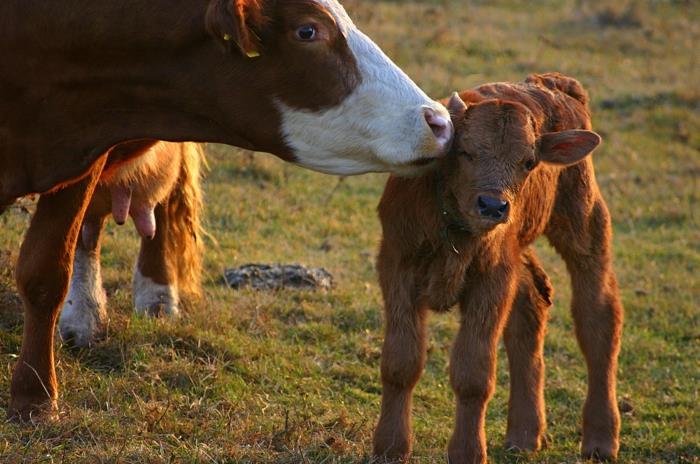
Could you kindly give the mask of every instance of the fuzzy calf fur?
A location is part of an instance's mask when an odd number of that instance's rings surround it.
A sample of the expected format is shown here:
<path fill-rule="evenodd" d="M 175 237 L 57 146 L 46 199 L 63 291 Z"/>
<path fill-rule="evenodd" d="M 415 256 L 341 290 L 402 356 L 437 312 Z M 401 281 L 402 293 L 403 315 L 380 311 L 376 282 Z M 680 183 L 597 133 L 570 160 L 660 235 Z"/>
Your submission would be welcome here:
<path fill-rule="evenodd" d="M 448 447 L 450 464 L 486 463 L 485 411 L 495 385 L 496 348 L 503 331 L 512 376 L 506 442 L 512 447 L 534 451 L 541 446 L 545 429 L 543 343 L 547 308 L 550 304 L 552 289 L 529 246 L 539 235 L 545 235 L 566 263 L 572 281 L 572 309 L 578 341 L 587 363 L 588 390 L 583 413 L 582 455 L 613 460 L 618 453 L 620 420 L 616 399 L 616 375 L 623 311 L 611 262 L 611 230 L 609 214 L 595 180 L 591 156 L 587 156 L 601 141 L 591 128 L 587 94 L 576 80 L 554 73 L 530 76 L 522 83 L 488 84 L 452 97 L 449 106 L 457 133 L 452 154 L 429 173 L 419 178 L 390 177 L 378 209 L 384 233 L 377 264 L 385 305 L 385 335 L 381 368 L 383 388 L 382 409 L 374 440 L 374 454 L 396 461 L 406 460 L 411 452 L 411 395 L 425 363 L 425 323 L 428 310 L 444 311 L 458 304 L 461 322 L 451 355 L 450 378 L 457 404 L 454 432 Z"/>

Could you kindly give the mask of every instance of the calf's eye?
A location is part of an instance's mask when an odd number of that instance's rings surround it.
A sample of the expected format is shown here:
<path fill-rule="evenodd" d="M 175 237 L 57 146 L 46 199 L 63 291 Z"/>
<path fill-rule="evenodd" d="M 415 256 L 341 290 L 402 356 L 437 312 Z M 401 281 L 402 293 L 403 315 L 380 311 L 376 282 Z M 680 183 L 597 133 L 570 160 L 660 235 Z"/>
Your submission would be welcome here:
<path fill-rule="evenodd" d="M 300 27 L 296 31 L 296 36 L 298 40 L 305 41 L 312 41 L 316 39 L 317 35 L 317 30 L 315 26 L 311 25 L 305 25 Z"/>
<path fill-rule="evenodd" d="M 530 158 L 531 159 L 526 160 L 524 164 L 524 166 L 527 171 L 531 171 L 535 168 L 537 163 L 536 162 L 534 159 Z"/>

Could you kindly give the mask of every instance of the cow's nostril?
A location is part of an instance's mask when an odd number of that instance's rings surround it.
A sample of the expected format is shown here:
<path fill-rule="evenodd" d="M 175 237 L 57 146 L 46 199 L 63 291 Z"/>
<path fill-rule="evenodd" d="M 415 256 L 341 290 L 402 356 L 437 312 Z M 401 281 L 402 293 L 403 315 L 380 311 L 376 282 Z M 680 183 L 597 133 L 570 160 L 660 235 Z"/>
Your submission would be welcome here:
<path fill-rule="evenodd" d="M 439 114 L 432 108 L 426 107 L 424 110 L 424 117 L 435 137 L 440 143 L 446 144 L 451 140 L 452 134 L 452 124 L 450 119 Z"/>

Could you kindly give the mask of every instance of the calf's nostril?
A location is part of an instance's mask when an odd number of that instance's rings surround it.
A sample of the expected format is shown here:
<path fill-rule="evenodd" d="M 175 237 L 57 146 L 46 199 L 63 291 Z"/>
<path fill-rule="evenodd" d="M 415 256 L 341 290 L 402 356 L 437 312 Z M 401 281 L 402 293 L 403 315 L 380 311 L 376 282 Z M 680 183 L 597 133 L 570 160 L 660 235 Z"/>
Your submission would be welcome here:
<path fill-rule="evenodd" d="M 479 210 L 479 214 L 485 217 L 488 217 L 496 219 L 502 219 L 506 214 L 509 207 L 509 203 L 498 198 L 487 196 L 479 196 L 477 199 L 477 205 Z"/>

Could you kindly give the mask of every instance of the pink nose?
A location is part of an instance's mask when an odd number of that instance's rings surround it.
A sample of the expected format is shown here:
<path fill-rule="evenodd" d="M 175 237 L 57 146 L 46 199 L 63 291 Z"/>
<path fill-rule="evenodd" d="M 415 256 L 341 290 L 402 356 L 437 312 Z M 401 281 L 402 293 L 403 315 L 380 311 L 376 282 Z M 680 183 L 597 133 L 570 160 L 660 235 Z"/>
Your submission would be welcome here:
<path fill-rule="evenodd" d="M 425 119 L 428 125 L 431 129 L 436 139 L 445 149 L 451 141 L 453 134 L 453 127 L 450 119 L 437 113 L 433 108 L 425 107 L 423 110 Z"/>

